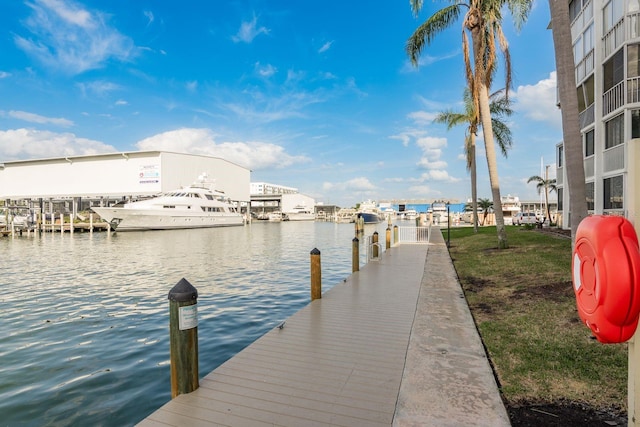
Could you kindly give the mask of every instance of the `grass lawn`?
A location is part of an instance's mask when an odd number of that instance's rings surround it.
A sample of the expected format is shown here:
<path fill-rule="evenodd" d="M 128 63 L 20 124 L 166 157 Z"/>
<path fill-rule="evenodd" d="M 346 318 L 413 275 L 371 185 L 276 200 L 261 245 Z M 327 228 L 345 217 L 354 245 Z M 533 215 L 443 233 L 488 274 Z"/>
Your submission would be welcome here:
<path fill-rule="evenodd" d="M 627 401 L 627 344 L 602 344 L 595 340 L 586 326 L 582 324 L 577 313 L 571 278 L 571 240 L 520 227 L 507 226 L 509 249 L 497 250 L 496 227 L 481 227 L 476 235 L 471 228 L 455 228 L 450 231 L 450 253 L 470 308 L 496 373 L 503 396 L 508 403 L 565 401 L 580 402 L 596 408 L 617 408 L 626 411 Z"/>

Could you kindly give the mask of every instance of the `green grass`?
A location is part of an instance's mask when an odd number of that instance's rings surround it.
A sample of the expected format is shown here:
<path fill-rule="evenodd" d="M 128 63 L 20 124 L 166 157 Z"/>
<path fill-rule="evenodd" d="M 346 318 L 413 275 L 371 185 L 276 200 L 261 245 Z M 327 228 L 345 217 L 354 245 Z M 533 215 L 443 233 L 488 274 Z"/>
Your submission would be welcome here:
<path fill-rule="evenodd" d="M 559 400 L 579 401 L 595 407 L 627 408 L 627 344 L 602 344 L 592 338 L 591 333 L 578 317 L 571 280 L 571 239 L 556 237 L 519 227 L 507 226 L 509 249 L 497 250 L 497 236 L 495 227 L 482 227 L 476 235 L 471 228 L 457 228 L 450 231 L 450 252 L 468 303 L 496 373 L 504 399 L 510 403 L 529 401 L 551 402 Z"/>

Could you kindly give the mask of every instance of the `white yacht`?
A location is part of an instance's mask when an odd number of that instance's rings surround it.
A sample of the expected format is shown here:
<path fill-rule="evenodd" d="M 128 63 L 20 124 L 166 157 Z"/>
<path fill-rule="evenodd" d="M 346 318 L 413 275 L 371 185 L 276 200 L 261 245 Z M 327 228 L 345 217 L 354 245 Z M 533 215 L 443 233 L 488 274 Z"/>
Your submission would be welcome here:
<path fill-rule="evenodd" d="M 285 217 L 284 220 L 295 221 L 315 221 L 315 215 L 313 211 L 303 205 L 297 205 L 292 208 L 292 210 L 284 213 Z"/>
<path fill-rule="evenodd" d="M 415 220 L 418 216 L 418 212 L 414 209 L 408 209 L 404 211 L 404 219 L 409 220 Z"/>
<path fill-rule="evenodd" d="M 213 189 L 211 182 L 207 181 L 207 174 L 202 174 L 197 182 L 187 187 L 161 194 L 149 199 L 120 204 L 110 207 L 93 207 L 92 210 L 108 223 L 114 231 L 154 230 L 175 229 L 204 228 L 228 226 L 238 226 L 244 224 L 244 218 L 230 202 L 223 192 Z"/>
<path fill-rule="evenodd" d="M 504 224 L 507 225 L 512 225 L 514 216 L 521 211 L 521 203 L 518 196 L 513 196 L 509 194 L 509 195 L 501 197 L 502 210 L 503 214 Z"/>
<path fill-rule="evenodd" d="M 358 218 L 363 218 L 364 223 L 378 223 L 384 221 L 384 216 L 377 206 L 376 201 L 368 200 L 361 203 L 358 210 L 357 214 Z"/>

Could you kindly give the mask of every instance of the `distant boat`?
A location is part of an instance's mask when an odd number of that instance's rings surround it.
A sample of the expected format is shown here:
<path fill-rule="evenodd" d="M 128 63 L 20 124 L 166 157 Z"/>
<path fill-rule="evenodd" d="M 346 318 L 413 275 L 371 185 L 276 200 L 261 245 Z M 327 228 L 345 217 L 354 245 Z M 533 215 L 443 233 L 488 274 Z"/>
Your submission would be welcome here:
<path fill-rule="evenodd" d="M 361 203 L 357 215 L 358 217 L 363 219 L 364 223 L 378 223 L 384 221 L 384 216 L 382 212 L 377 208 L 375 201 L 368 200 Z"/>
<path fill-rule="evenodd" d="M 409 220 L 415 220 L 418 216 L 418 212 L 414 209 L 409 209 L 404 211 L 404 219 Z"/>
<path fill-rule="evenodd" d="M 283 216 L 282 212 L 278 211 L 273 211 L 267 215 L 268 221 L 273 222 L 280 222 L 283 220 Z"/>
<path fill-rule="evenodd" d="M 311 221 L 315 220 L 315 215 L 312 210 L 303 205 L 295 205 L 291 211 L 284 212 L 284 219 L 290 221 Z"/>
<path fill-rule="evenodd" d="M 518 196 L 514 196 L 509 195 L 505 196 L 502 196 L 501 199 L 502 208 L 504 224 L 507 225 L 512 225 L 514 216 L 521 211 L 521 203 Z"/>
<path fill-rule="evenodd" d="M 351 223 L 355 222 L 356 217 L 357 213 L 355 209 L 349 208 L 341 208 L 337 213 L 336 218 L 336 222 L 339 223 Z"/>
<path fill-rule="evenodd" d="M 203 228 L 244 225 L 244 218 L 229 201 L 223 192 L 212 189 L 211 183 L 207 181 L 207 174 L 202 174 L 198 181 L 187 187 L 161 194 L 149 199 L 120 204 L 110 207 L 96 207 L 90 208 L 104 220 L 109 223 L 111 228 L 118 231 L 153 230 Z"/>

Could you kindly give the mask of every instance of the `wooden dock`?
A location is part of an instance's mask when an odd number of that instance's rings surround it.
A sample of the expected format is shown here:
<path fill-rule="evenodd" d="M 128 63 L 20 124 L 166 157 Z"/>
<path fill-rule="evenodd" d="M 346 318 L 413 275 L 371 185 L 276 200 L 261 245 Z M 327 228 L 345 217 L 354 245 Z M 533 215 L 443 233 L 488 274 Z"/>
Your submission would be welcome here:
<path fill-rule="evenodd" d="M 140 426 L 340 426 L 509 425 L 507 416 L 476 330 L 460 289 L 440 231 L 436 229 L 434 234 L 439 238 L 438 244 L 403 244 L 386 251 L 378 261 L 373 261 L 289 318 L 282 329 L 275 328 L 200 380 L 200 387 L 192 393 L 180 395 L 140 422 Z M 439 332 L 445 335 L 425 338 L 437 340 L 436 347 L 431 348 L 415 334 L 414 323 L 418 323 L 421 332 L 427 332 L 430 321 L 418 307 L 419 300 L 428 298 L 430 287 L 441 296 L 451 293 L 438 283 L 429 281 L 429 272 L 425 270 L 428 253 L 435 248 L 447 255 L 446 281 L 454 281 L 457 285 L 443 284 L 454 293 L 438 302 L 447 313 L 443 316 L 436 306 Z M 449 372 L 430 372 L 449 364 Z M 446 329 L 452 327 L 451 340 Z M 463 348 L 448 348 L 448 343 Z M 474 383 L 465 384 L 465 378 Z"/>

